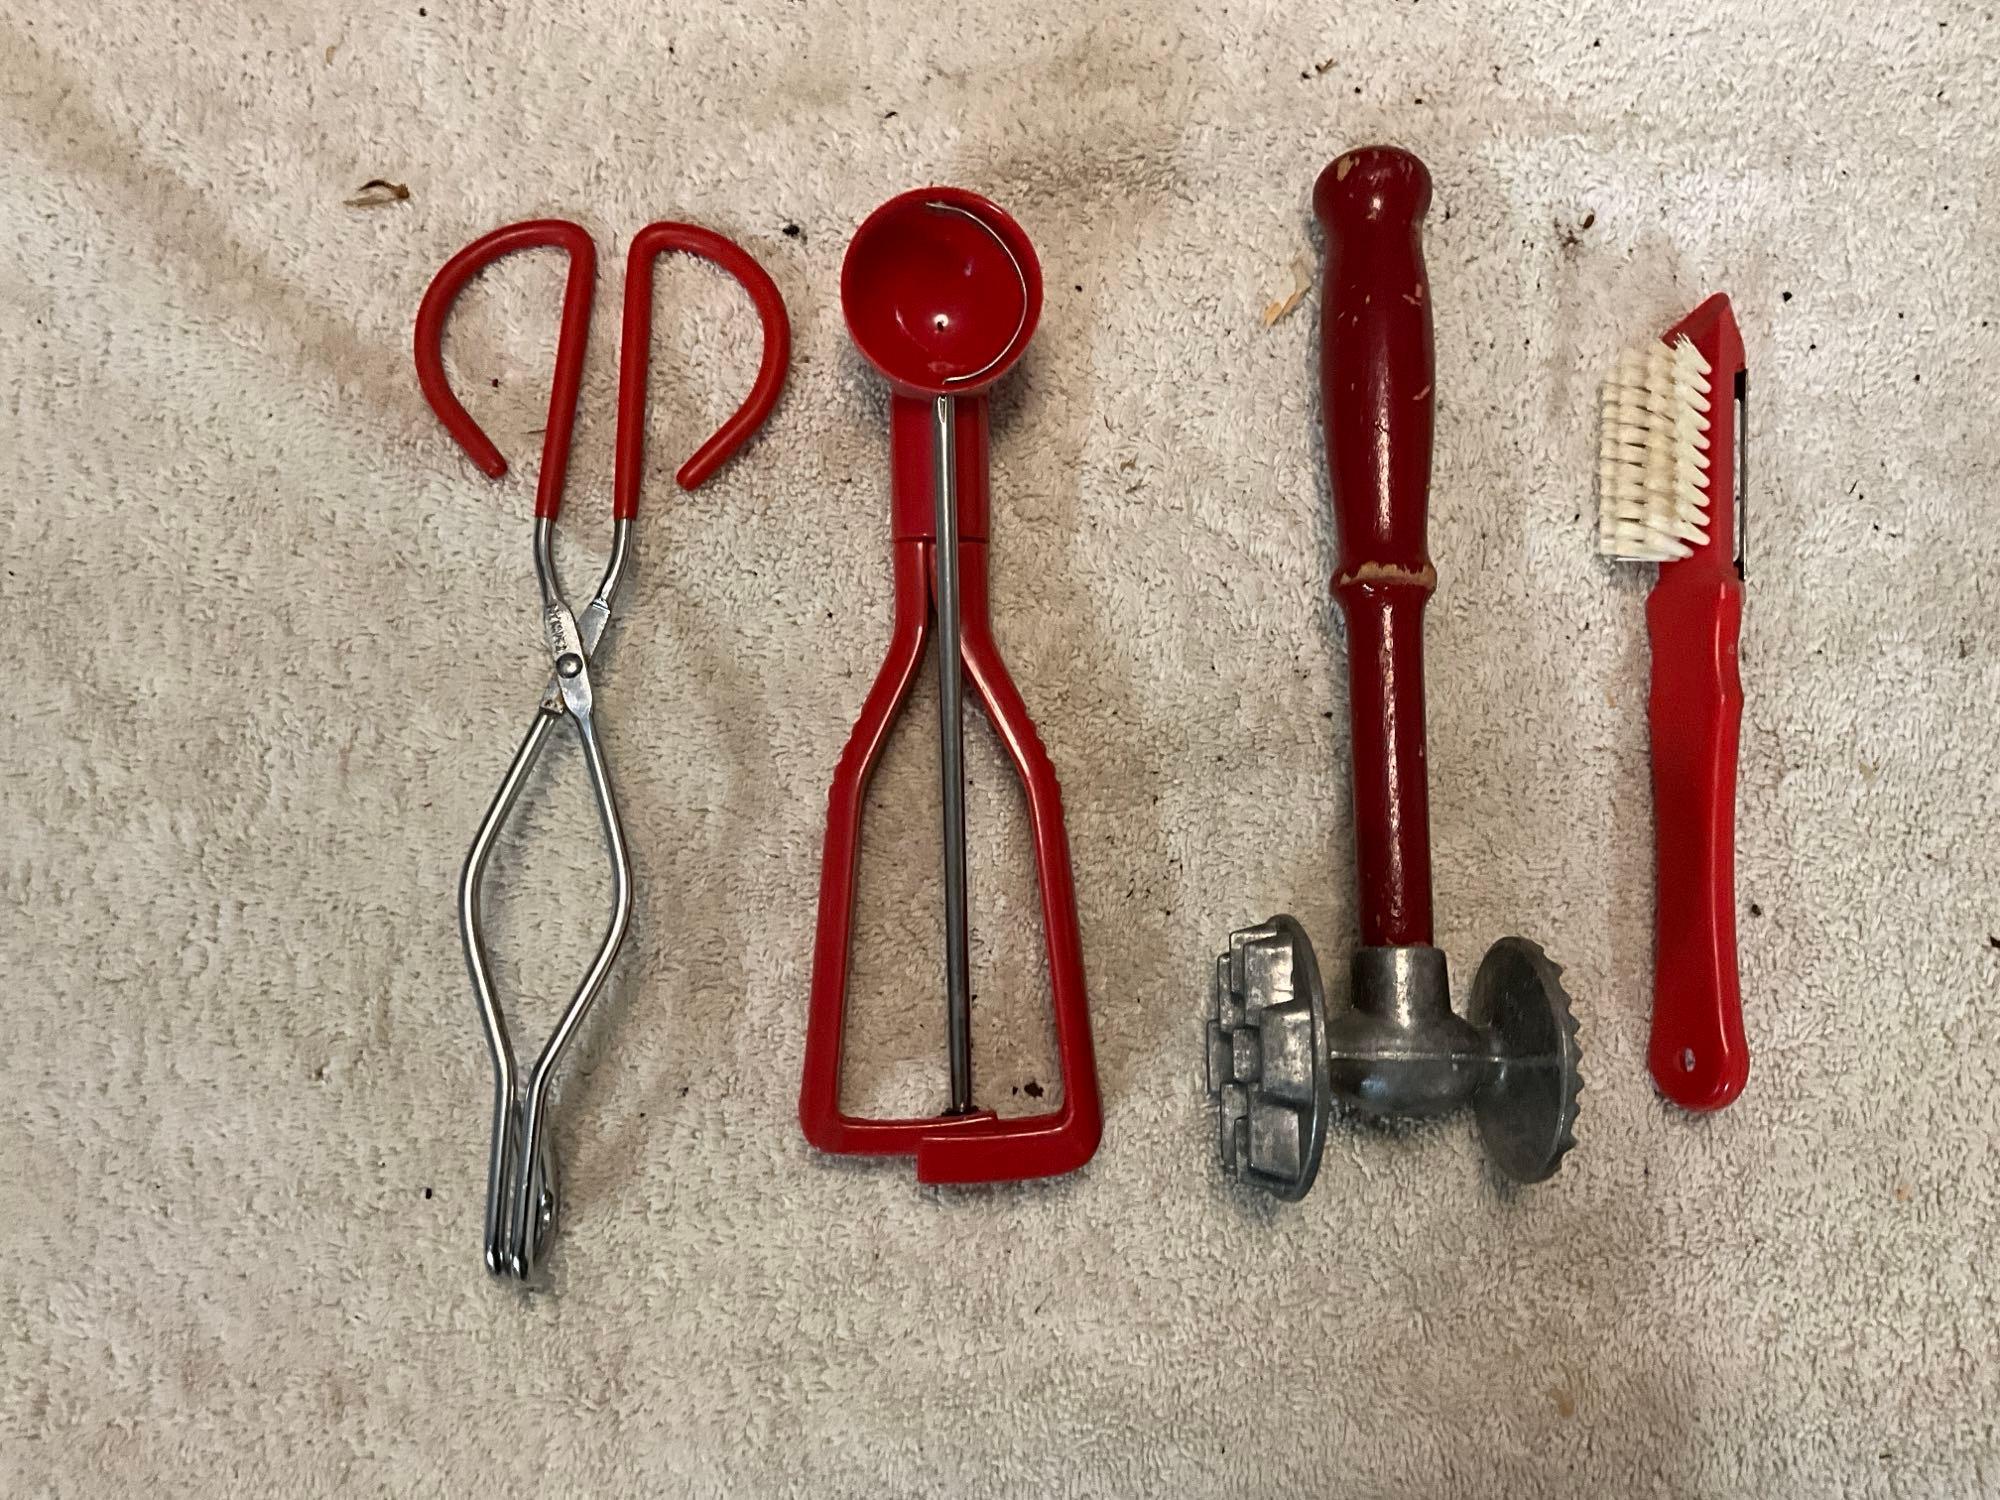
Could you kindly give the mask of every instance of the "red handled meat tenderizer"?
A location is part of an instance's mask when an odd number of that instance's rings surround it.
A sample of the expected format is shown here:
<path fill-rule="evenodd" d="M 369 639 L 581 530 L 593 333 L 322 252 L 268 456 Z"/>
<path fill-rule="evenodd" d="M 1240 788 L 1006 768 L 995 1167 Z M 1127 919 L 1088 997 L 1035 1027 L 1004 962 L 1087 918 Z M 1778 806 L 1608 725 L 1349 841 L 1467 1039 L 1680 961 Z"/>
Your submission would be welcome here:
<path fill-rule="evenodd" d="M 1375 146 L 1344 153 L 1319 175 L 1312 200 L 1325 235 L 1319 373 L 1338 562 L 1332 586 L 1346 620 L 1359 934 L 1346 995 L 1329 1001 L 1308 936 L 1288 914 L 1233 933 L 1214 970 L 1207 1067 L 1224 1173 L 1292 1201 L 1312 1187 L 1334 1103 L 1371 1119 L 1435 1117 L 1470 1104 L 1492 1163 L 1503 1176 L 1524 1184 L 1550 1178 L 1573 1143 L 1581 1081 L 1576 1022 L 1556 964 L 1529 938 L 1503 936 L 1486 951 L 1461 1014 L 1452 1005 L 1445 952 L 1434 944 L 1422 619 L 1438 577 L 1426 544 L 1436 379 L 1430 289 L 1421 242 L 1432 182 L 1421 160 L 1397 147 Z"/>
<path fill-rule="evenodd" d="M 1600 462 L 1600 552 L 1617 559 L 1661 564 L 1646 607 L 1652 656 L 1649 711 L 1656 824 L 1657 887 L 1654 1007 L 1648 1066 L 1659 1090 L 1679 1106 L 1699 1112 L 1720 1109 L 1738 1097 L 1747 1081 L 1749 1057 L 1742 1024 L 1735 928 L 1734 815 L 1742 693 L 1737 666 L 1745 561 L 1745 353 L 1729 299 L 1716 293 L 1650 346 L 1624 353 L 1603 392 Z"/>
<path fill-rule="evenodd" d="M 1020 225 L 983 196 L 947 186 L 905 193 L 878 208 L 857 230 L 842 267 L 841 298 L 850 333 L 862 355 L 890 382 L 891 518 L 894 612 L 888 653 L 838 763 L 830 792 L 800 1104 L 802 1130 L 813 1147 L 834 1154 L 912 1155 L 922 1183 L 966 1183 L 1053 1176 L 1083 1166 L 1098 1148 L 1101 1119 L 1067 840 L 1056 773 L 993 639 L 988 605 L 988 389 L 1017 363 L 1032 336 L 1043 300 L 1040 265 Z M 938 669 L 948 1072 L 948 1108 L 936 1116 L 887 1120 L 846 1116 L 839 1101 L 856 867 L 866 787 L 934 636 Z M 963 694 L 968 683 L 1013 763 L 1025 793 L 1032 830 L 1062 1088 L 1060 1105 L 1042 1114 L 1007 1118 L 975 1105 L 972 1068 L 967 855 L 962 756 Z"/>

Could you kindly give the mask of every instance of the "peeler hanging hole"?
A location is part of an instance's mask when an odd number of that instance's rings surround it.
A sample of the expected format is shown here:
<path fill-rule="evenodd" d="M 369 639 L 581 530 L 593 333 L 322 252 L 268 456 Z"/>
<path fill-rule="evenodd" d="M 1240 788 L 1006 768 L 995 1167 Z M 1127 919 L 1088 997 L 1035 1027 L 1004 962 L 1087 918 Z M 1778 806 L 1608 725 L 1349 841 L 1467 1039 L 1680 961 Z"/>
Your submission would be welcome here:
<path fill-rule="evenodd" d="M 1696 1068 L 1696 1056 L 1693 1048 L 1684 1048 L 1680 1055 L 1680 1063 L 1683 1071 L 1692 1073 Z"/>

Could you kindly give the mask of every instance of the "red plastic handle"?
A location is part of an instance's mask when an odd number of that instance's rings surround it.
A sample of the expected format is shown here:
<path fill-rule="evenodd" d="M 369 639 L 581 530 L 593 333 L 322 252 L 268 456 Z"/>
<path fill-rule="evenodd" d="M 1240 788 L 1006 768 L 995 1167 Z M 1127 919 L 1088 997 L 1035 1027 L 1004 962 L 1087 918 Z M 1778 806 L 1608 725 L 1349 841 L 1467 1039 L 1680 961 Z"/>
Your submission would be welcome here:
<path fill-rule="evenodd" d="M 1735 933 L 1734 818 L 1737 755 L 1743 699 L 1737 662 L 1743 586 L 1732 579 L 1697 582 L 1691 587 L 1656 587 L 1647 604 L 1653 668 L 1649 708 L 1655 813 L 1657 874 L 1654 1009 L 1648 1063 L 1657 1088 L 1688 1110 L 1716 1110 L 1736 1099 L 1747 1081 L 1748 1053 L 1742 1022 Z"/>
<path fill-rule="evenodd" d="M 642 477 L 655 261 L 663 253 L 678 251 L 711 262 L 738 281 L 751 297 L 763 329 L 763 349 L 759 371 L 745 400 L 678 470 L 675 479 L 683 490 L 693 491 L 715 473 L 764 423 L 782 391 L 789 365 L 791 331 L 783 299 L 774 282 L 757 261 L 735 243 L 705 227 L 662 220 L 646 226 L 634 238 L 628 251 L 621 347 L 618 423 L 615 449 L 614 514 L 619 520 L 635 517 Z"/>
<path fill-rule="evenodd" d="M 721 235 L 696 225 L 661 220 L 639 231 L 628 249 L 615 449 L 614 517 L 633 519 L 642 485 L 655 260 L 676 250 L 713 263 L 739 282 L 752 298 L 764 333 L 760 369 L 744 402 L 676 473 L 681 488 L 692 491 L 712 475 L 763 425 L 781 393 L 789 363 L 791 332 L 782 297 L 772 279 L 746 251 Z M 595 275 L 595 248 L 586 230 L 571 221 L 531 220 L 498 228 L 459 251 L 438 271 L 420 303 L 415 336 L 415 358 L 422 392 L 450 434 L 484 472 L 496 479 L 507 472 L 507 461 L 451 390 L 442 364 L 442 332 L 452 304 L 467 282 L 499 257 L 525 248 L 563 248 L 570 256 L 537 492 L 536 516 L 554 520 L 561 508 L 587 339 Z"/>
<path fill-rule="evenodd" d="M 926 511 L 932 494 L 927 399 L 892 397 L 892 551 L 895 605 L 889 649 L 836 767 L 829 798 L 799 1112 L 803 1132 L 814 1148 L 833 1154 L 914 1155 L 920 1182 L 966 1183 L 1047 1177 L 1074 1170 L 1092 1158 L 1101 1138 L 1102 1116 L 1061 794 L 1056 773 L 992 637 L 985 524 L 988 415 L 985 397 L 957 398 L 962 508 L 979 533 L 960 544 L 961 650 L 966 675 L 1015 766 L 1029 808 L 1063 1096 L 1057 1110 L 1007 1119 L 985 1110 L 958 1117 L 866 1119 L 843 1114 L 839 1100 L 860 825 L 869 781 L 921 665 L 929 635 L 936 542 Z M 964 466 L 976 457 L 976 476 Z"/>
<path fill-rule="evenodd" d="M 1690 1110 L 1718 1110 L 1739 1097 L 1748 1079 L 1749 1056 L 1742 1018 L 1735 921 L 1734 814 L 1743 693 L 1737 668 L 1743 589 L 1736 558 L 1735 517 L 1736 447 L 1734 383 L 1746 364 L 1741 338 L 1726 297 L 1714 296 L 1664 336 L 1690 339 L 1711 367 L 1707 527 L 1710 538 L 1688 558 L 1663 565 L 1647 606 L 1652 665 L 1649 701 L 1657 864 L 1654 1011 L 1647 1063 L 1663 1095 Z"/>
<path fill-rule="evenodd" d="M 1060 788 L 1056 772 L 991 634 L 986 543 L 968 541 L 961 549 L 962 655 L 967 675 L 1017 770 L 1027 801 L 1041 903 L 1053 1018 L 1064 1095 L 1058 1110 L 1046 1114 L 995 1120 L 988 1129 L 951 1135 L 917 1150 L 917 1176 L 921 1182 L 977 1182 L 1057 1175 L 1081 1167 L 1094 1155 L 1101 1138 L 1102 1108 L 1095 1068 L 1079 928 Z"/>
<path fill-rule="evenodd" d="M 433 410 L 455 441 L 490 478 L 506 474 L 507 461 L 451 390 L 442 362 L 442 332 L 451 306 L 467 282 L 499 257 L 524 249 L 546 247 L 562 248 L 569 256 L 546 429 L 537 483 L 536 516 L 555 519 L 561 506 L 588 333 L 596 267 L 595 247 L 587 231 L 569 220 L 539 219 L 502 226 L 477 239 L 450 258 L 434 277 L 420 303 L 415 329 L 414 352 L 420 387 Z"/>
<path fill-rule="evenodd" d="M 1347 620 L 1352 767 L 1361 944 L 1366 946 L 1431 944 L 1432 912 L 1423 682 L 1422 614 L 1436 581 L 1426 542 L 1427 500 L 1432 447 L 1434 366 L 1429 292 L 1421 246 L 1421 226 L 1430 201 L 1430 176 L 1415 155 L 1392 147 L 1368 147 L 1345 154 L 1322 171 L 1314 190 L 1314 209 L 1326 235 L 1321 338 L 1322 405 L 1339 551 L 1333 587 Z"/>
<path fill-rule="evenodd" d="M 937 532 L 933 476 L 935 459 L 934 398 L 891 391 L 889 421 L 891 460 L 891 539 L 934 540 Z M 990 523 L 990 453 L 989 404 L 983 397 L 956 400 L 957 491 L 961 542 L 987 540 Z"/>

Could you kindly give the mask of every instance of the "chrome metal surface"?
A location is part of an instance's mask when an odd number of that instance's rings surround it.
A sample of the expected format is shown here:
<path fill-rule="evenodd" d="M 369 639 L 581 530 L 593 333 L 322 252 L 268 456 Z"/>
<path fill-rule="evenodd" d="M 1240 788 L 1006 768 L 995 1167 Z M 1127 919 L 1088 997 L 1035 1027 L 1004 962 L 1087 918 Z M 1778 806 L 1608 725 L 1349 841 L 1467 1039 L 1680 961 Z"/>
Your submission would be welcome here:
<path fill-rule="evenodd" d="M 946 947 L 947 1037 L 949 1072 L 949 1113 L 962 1114 L 972 1110 L 969 954 L 968 873 L 963 764 L 963 685 L 955 405 L 953 397 L 939 396 L 932 406 L 936 545 L 935 582 Z"/>
<path fill-rule="evenodd" d="M 1216 959 L 1207 1042 L 1207 1089 L 1218 1110 L 1218 1145 L 1223 1173 L 1288 1201 L 1298 1200 L 1311 1188 L 1320 1164 L 1330 1111 L 1324 992 L 1312 946 L 1295 918 L 1280 914 L 1261 926 L 1232 933 L 1228 949 Z"/>
<path fill-rule="evenodd" d="M 484 1258 L 490 1272 L 526 1281 L 535 1273 L 553 1232 L 558 1208 L 554 1154 L 549 1142 L 549 1097 L 556 1068 L 607 977 L 628 930 L 633 902 L 631 861 L 595 722 L 589 660 L 602 637 L 630 553 L 630 521 L 616 521 L 611 555 L 583 615 L 575 617 L 563 597 L 552 556 L 553 524 L 538 517 L 533 535 L 545 643 L 552 668 L 534 714 L 468 851 L 459 884 L 459 928 L 495 1075 Z M 517 1057 L 495 990 L 483 930 L 482 887 L 491 853 L 553 728 L 565 716 L 576 725 L 612 871 L 612 906 L 609 922 L 596 954 L 522 1085 Z"/>
<path fill-rule="evenodd" d="M 609 621 L 613 601 L 629 560 L 632 526 L 629 520 L 614 521 L 612 550 L 589 603 L 574 621 L 586 660 L 594 653 Z M 534 544 L 537 581 L 545 617 L 551 602 L 561 602 L 562 597 L 552 556 L 553 524 L 544 518 L 536 518 Z M 563 697 L 557 676 L 552 672 L 541 705 L 551 713 L 563 710 Z"/>
<path fill-rule="evenodd" d="M 1737 371 L 1734 383 L 1735 472 L 1733 476 L 1734 492 L 1735 564 L 1739 579 L 1747 580 L 1749 532 L 1747 516 L 1749 475 L 1748 452 L 1747 371 Z"/>

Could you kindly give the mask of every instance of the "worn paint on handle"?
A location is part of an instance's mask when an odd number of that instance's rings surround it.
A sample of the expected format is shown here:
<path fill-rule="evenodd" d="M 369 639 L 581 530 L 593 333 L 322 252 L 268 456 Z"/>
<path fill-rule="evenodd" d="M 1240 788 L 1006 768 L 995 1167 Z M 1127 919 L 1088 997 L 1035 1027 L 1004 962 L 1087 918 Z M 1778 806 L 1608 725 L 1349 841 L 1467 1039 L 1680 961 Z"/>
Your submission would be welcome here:
<path fill-rule="evenodd" d="M 1314 208 L 1326 234 L 1321 336 L 1321 382 L 1326 445 L 1338 538 L 1338 564 L 1332 585 L 1348 623 L 1352 763 L 1361 943 L 1367 946 L 1429 945 L 1433 938 L 1422 659 L 1422 613 L 1436 581 L 1425 540 L 1433 430 L 1434 372 L 1430 300 L 1421 247 L 1422 221 L 1432 196 L 1428 172 L 1415 156 L 1399 149 L 1369 146 L 1343 155 L 1324 170 L 1314 189 Z"/>

